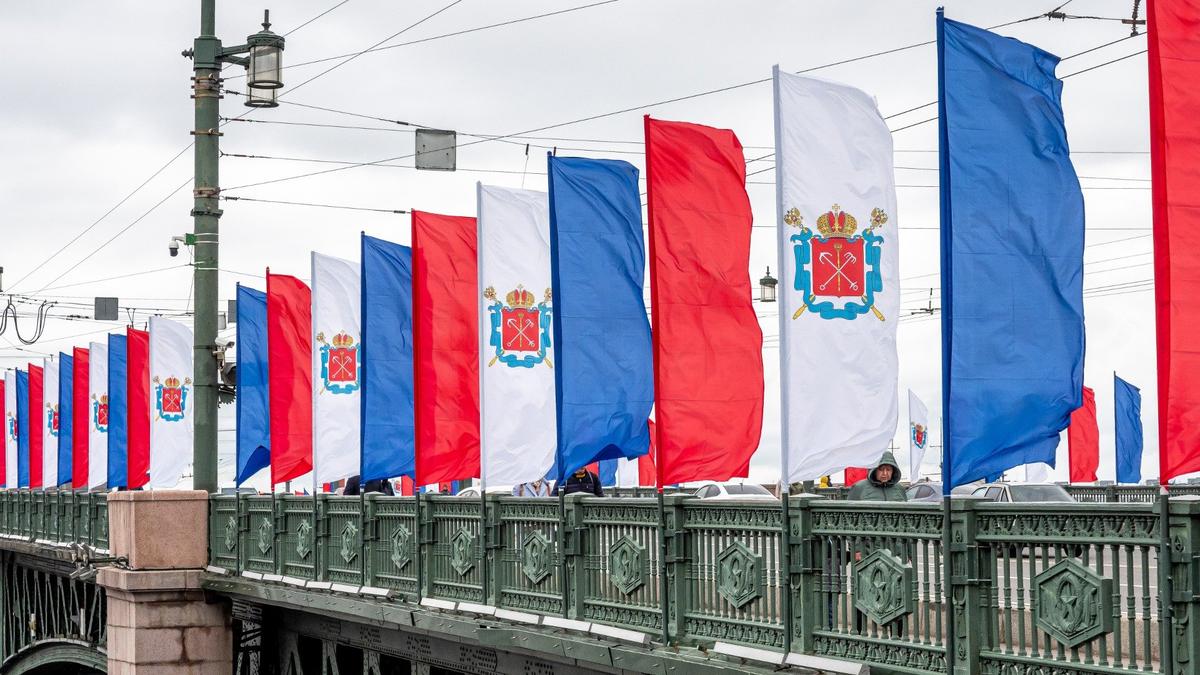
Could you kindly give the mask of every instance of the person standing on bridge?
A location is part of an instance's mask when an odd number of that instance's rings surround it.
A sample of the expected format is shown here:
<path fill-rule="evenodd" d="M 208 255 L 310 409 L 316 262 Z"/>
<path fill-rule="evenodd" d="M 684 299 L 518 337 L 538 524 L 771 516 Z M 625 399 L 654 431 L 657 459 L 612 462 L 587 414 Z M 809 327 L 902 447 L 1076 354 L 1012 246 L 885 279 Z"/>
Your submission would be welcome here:
<path fill-rule="evenodd" d="M 907 500 L 906 492 L 900 484 L 901 472 L 898 464 L 890 451 L 885 451 L 876 467 L 871 470 L 866 479 L 858 482 L 850 489 L 847 499 L 857 501 L 898 501 L 902 502 Z"/>
<path fill-rule="evenodd" d="M 564 494 L 570 494 L 578 492 L 585 492 L 597 496 L 604 496 L 599 477 L 586 468 L 580 468 L 568 477 L 561 485 L 556 484 L 552 494 L 558 496 L 560 489 L 564 491 Z"/>

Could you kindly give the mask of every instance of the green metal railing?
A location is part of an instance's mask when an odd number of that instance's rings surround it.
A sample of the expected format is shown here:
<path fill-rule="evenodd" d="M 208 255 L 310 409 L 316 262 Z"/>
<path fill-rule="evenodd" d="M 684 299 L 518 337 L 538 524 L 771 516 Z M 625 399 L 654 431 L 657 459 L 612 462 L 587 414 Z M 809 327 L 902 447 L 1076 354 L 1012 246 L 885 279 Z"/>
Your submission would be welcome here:
<path fill-rule="evenodd" d="M 102 493 L 88 493 L 63 490 L 14 490 L 0 492 L 0 534 L 33 542 L 64 544 L 82 543 L 99 550 L 108 550 L 108 508 L 106 495 Z"/>
<path fill-rule="evenodd" d="M 677 494 L 664 498 L 666 557 L 662 559 L 658 505 L 655 499 L 569 496 L 560 515 L 558 500 L 488 496 L 484 521 L 479 500 L 453 497 L 318 497 L 214 496 L 211 503 L 212 563 L 236 573 L 244 571 L 391 590 L 389 603 L 428 597 L 558 615 L 643 631 L 660 640 L 664 615 L 671 642 L 704 645 L 718 640 L 780 650 L 789 631 L 792 651 L 869 662 L 878 672 L 947 672 L 1004 675 L 1088 673 L 1112 675 L 1161 671 L 1164 599 L 1159 590 L 1159 505 L 1138 503 L 1023 505 L 957 500 L 952 504 L 948 552 L 944 545 L 944 510 L 936 503 L 863 503 L 812 496 L 792 497 L 790 512 L 791 567 L 782 566 L 782 505 L 770 502 L 712 502 Z M 1190 620 L 1200 607 L 1200 501 L 1186 498 L 1171 501 L 1170 527 L 1174 659 L 1177 673 L 1190 673 L 1200 640 L 1200 623 Z M 784 594 L 791 592 L 791 614 L 785 613 Z"/>

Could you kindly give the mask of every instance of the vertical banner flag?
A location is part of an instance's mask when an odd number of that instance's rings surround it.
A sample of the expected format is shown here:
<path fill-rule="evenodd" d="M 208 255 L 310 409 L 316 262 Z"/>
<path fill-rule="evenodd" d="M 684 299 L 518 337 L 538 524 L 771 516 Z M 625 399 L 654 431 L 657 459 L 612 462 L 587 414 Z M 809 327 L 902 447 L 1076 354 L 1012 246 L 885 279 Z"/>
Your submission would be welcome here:
<path fill-rule="evenodd" d="M 1160 483 L 1165 485 L 1171 478 L 1200 470 L 1200 426 L 1194 422 L 1200 406 L 1200 357 L 1195 348 L 1195 337 L 1200 328 L 1195 280 L 1200 278 L 1200 261 L 1192 251 L 1194 231 L 1200 224 L 1200 210 L 1197 206 L 1200 189 L 1200 174 L 1195 167 L 1200 151 L 1200 89 L 1183 83 L 1200 82 L 1200 41 L 1197 37 L 1197 18 L 1200 7 L 1194 0 L 1159 1 L 1148 3 L 1150 135 L 1157 342 Z"/>
<path fill-rule="evenodd" d="M 414 373 L 412 248 L 362 234 L 361 239 L 361 285 L 362 359 L 370 353 L 371 367 L 364 371 L 361 407 L 361 472 L 361 485 L 371 480 L 384 480 L 413 473 L 415 440 L 414 419 Z M 465 448 L 456 448 L 465 453 L 471 449 Z"/>
<path fill-rule="evenodd" d="M 91 342 L 89 346 L 88 425 L 89 430 L 88 449 L 88 474 L 86 488 L 103 490 L 107 488 L 108 466 L 107 467 L 109 418 L 108 371 L 107 343 Z"/>
<path fill-rule="evenodd" d="M 4 458 L 4 486 L 9 489 L 16 489 L 18 485 L 17 474 L 17 453 L 18 435 L 16 393 L 16 381 L 15 370 L 4 370 L 4 384 L 3 395 L 4 401 L 3 418 Z"/>
<path fill-rule="evenodd" d="M 1116 454 L 1116 482 L 1121 483 L 1139 483 L 1141 479 L 1141 469 L 1143 446 L 1143 431 L 1141 417 L 1141 397 L 1139 389 L 1114 374 L 1114 403 Z"/>
<path fill-rule="evenodd" d="M 545 476 L 554 462 L 557 441 L 555 413 L 556 403 L 554 365 L 557 355 L 552 340 L 551 313 L 556 310 L 551 288 L 548 200 L 547 193 L 478 185 L 478 264 L 479 286 L 484 289 L 479 298 L 481 330 L 480 344 L 481 398 L 481 476 L 483 485 L 510 485 L 532 481 Z"/>
<path fill-rule="evenodd" d="M 312 374 L 311 295 L 309 287 L 295 277 L 267 272 L 267 327 L 269 360 L 268 373 L 270 406 L 271 480 L 273 485 L 294 479 L 312 470 L 312 406 L 313 384 Z"/>
<path fill-rule="evenodd" d="M 73 411 L 75 378 L 74 357 L 60 351 L 59 356 L 60 364 L 59 373 L 57 455 L 57 464 L 58 470 L 57 485 L 70 487 L 73 477 Z"/>
<path fill-rule="evenodd" d="M 1099 464 L 1099 437 L 1094 392 L 1091 388 L 1083 387 L 1082 392 L 1083 405 L 1072 413 L 1068 430 L 1069 468 L 1069 479 L 1071 483 L 1093 482 L 1097 480 L 1096 472 Z"/>
<path fill-rule="evenodd" d="M 638 169 L 624 161 L 548 156 L 550 239 L 553 298 L 552 339 L 557 357 L 553 370 L 556 392 L 558 481 L 593 461 L 635 457 L 649 453 L 648 419 L 653 403 L 653 373 L 651 332 L 643 296 L 645 265 Z M 610 485 L 615 484 L 615 464 L 600 464 L 614 470 Z"/>
<path fill-rule="evenodd" d="M 899 314 L 898 227 L 891 133 L 869 94 L 845 85 L 781 72 L 777 65 L 773 70 L 775 94 L 776 166 L 779 265 L 782 281 L 779 300 L 783 467 L 786 482 L 813 480 L 849 465 L 874 465 L 895 433 L 898 417 L 898 359 L 896 341 Z"/>
<path fill-rule="evenodd" d="M 645 127 L 655 381 L 658 485 L 697 480 L 725 480 L 748 475 L 750 458 L 758 446 L 761 434 L 764 391 L 761 330 L 751 302 L 749 255 L 752 215 L 745 187 L 745 160 L 740 143 L 732 131 L 685 123 L 654 120 L 646 116 Z"/>
<path fill-rule="evenodd" d="M 160 317 L 151 317 L 149 327 L 149 357 L 147 379 L 149 383 L 150 412 L 148 482 L 149 488 L 169 488 L 177 486 L 193 457 L 194 413 L 193 380 L 194 376 L 193 331 L 183 324 Z M 245 363 L 238 359 L 239 404 L 241 398 L 243 377 L 247 372 Z M 236 349 L 241 349 L 242 324 L 239 320 Z M 240 296 L 237 303 L 239 318 L 244 310 Z"/>
<path fill-rule="evenodd" d="M 73 385 L 71 413 L 72 417 L 72 444 L 71 483 L 73 489 L 86 489 L 90 486 L 88 480 L 89 468 L 89 438 L 91 431 L 90 378 L 89 349 L 76 347 L 73 351 Z"/>
<path fill-rule="evenodd" d="M 434 214 L 413 210 L 412 215 L 412 291 L 415 403 L 415 481 L 417 486 L 480 476 L 480 328 L 476 218 Z"/>
<path fill-rule="evenodd" d="M 1084 224 L 1083 199 L 1069 153 L 1061 103 L 1061 82 L 1055 78 L 1056 56 L 1022 42 L 944 18 L 938 15 L 944 461 L 944 491 L 1027 463 L 1054 463 L 1060 433 L 1081 403 L 1084 348 L 1082 285 Z"/>
<path fill-rule="evenodd" d="M 869 474 L 869 469 L 861 467 L 846 467 L 844 470 L 844 479 L 843 483 L 845 487 L 849 487 L 862 480 L 866 479 Z"/>
<path fill-rule="evenodd" d="M 60 428 L 59 421 L 59 406 L 58 402 L 59 390 L 60 363 L 52 358 L 43 359 L 43 376 L 42 399 L 38 407 L 39 429 L 42 434 L 42 483 L 44 488 L 56 488 L 58 484 L 58 440 Z"/>
<path fill-rule="evenodd" d="M 30 475 L 29 456 L 30 452 L 29 395 L 29 375 L 26 371 L 16 370 L 16 399 L 18 444 L 17 461 L 17 488 L 30 488 Z"/>
<path fill-rule="evenodd" d="M 621 458 L 617 460 L 616 477 L 616 485 L 620 487 L 635 487 L 639 485 L 639 462 L 641 457 L 632 459 Z"/>
<path fill-rule="evenodd" d="M 111 334 L 108 337 L 108 360 L 109 430 L 107 436 L 107 487 L 112 488 L 128 488 L 128 374 L 127 339 L 125 335 Z"/>
<path fill-rule="evenodd" d="M 149 479 L 151 459 L 150 354 L 150 333 L 138 330 L 128 327 L 127 332 L 127 427 L 128 434 L 127 451 L 127 488 L 136 490 L 146 485 Z"/>
<path fill-rule="evenodd" d="M 910 470 L 908 475 L 910 481 L 917 481 L 920 476 L 920 468 L 929 443 L 929 427 L 927 406 L 909 389 L 908 394 L 909 426 Z"/>
<path fill-rule="evenodd" d="M 28 423 L 29 450 L 28 454 L 29 482 L 29 488 L 44 488 L 42 475 L 43 453 L 43 393 L 44 387 L 43 368 L 30 363 L 28 367 L 29 380 Z"/>
<path fill-rule="evenodd" d="M 312 371 L 317 377 L 313 384 L 313 485 L 344 479 L 359 474 L 361 446 L 361 376 L 363 361 L 361 350 L 361 272 L 359 264 L 314 252 L 311 256 L 312 310 Z"/>
<path fill-rule="evenodd" d="M 268 347 L 266 315 L 266 293 L 238 284 L 236 297 L 237 329 L 236 337 L 237 373 L 236 417 L 237 423 L 236 454 L 236 485 L 240 485 L 256 473 L 270 465 L 270 448 L 268 368 Z"/>

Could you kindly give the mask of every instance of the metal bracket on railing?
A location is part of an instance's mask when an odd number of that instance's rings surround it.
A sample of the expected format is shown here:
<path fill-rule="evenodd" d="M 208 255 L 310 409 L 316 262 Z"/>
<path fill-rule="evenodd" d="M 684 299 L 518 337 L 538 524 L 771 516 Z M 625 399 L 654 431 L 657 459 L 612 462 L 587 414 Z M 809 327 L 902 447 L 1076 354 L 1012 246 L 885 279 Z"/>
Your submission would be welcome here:
<path fill-rule="evenodd" d="M 79 543 L 71 543 L 71 560 L 77 568 L 69 576 L 70 580 L 91 581 L 98 573 L 100 567 L 111 566 L 128 569 L 128 559 L 124 556 L 97 556 L 95 549 L 87 545 Z"/>
<path fill-rule="evenodd" d="M 666 563 L 674 563 L 687 562 L 691 559 L 687 554 L 687 550 L 686 546 L 688 531 L 684 529 L 666 529 L 664 533 L 667 543 L 667 548 Z"/>

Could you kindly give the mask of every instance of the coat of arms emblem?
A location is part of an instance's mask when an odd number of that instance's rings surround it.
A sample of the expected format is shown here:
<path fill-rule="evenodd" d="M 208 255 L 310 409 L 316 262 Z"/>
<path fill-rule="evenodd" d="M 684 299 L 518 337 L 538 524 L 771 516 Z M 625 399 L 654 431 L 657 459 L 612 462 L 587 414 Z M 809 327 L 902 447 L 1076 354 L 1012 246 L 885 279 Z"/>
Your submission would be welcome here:
<path fill-rule="evenodd" d="M 109 403 L 107 394 L 92 395 L 93 420 L 93 424 L 96 430 L 102 433 L 107 433 L 109 421 Z"/>
<path fill-rule="evenodd" d="M 880 269 L 881 247 L 885 239 L 875 232 L 888 222 L 887 213 L 879 208 L 872 209 L 869 226 L 859 234 L 857 219 L 834 204 L 830 210 L 818 217 L 816 234 L 804 225 L 802 216 L 797 208 L 789 209 L 784 217 L 784 223 L 799 229 L 799 233 L 791 236 L 795 258 L 794 289 L 801 294 L 802 306 L 792 315 L 794 321 L 807 311 L 823 319 L 853 319 L 870 311 L 881 321 L 886 318 L 874 305 L 875 294 L 882 291 L 882 275 Z"/>
<path fill-rule="evenodd" d="M 921 449 L 925 449 L 928 439 L 928 430 L 924 425 L 915 423 L 910 423 L 911 439 L 914 446 Z"/>
<path fill-rule="evenodd" d="M 316 341 L 321 344 L 320 352 L 321 358 L 321 374 L 324 390 L 334 394 L 350 394 L 360 388 L 360 343 L 344 331 L 340 331 L 328 342 L 323 332 L 317 334 Z"/>
<path fill-rule="evenodd" d="M 533 293 L 520 285 L 506 294 L 504 303 L 498 299 L 494 288 L 489 286 L 484 292 L 484 297 L 492 303 L 487 307 L 491 324 L 490 344 L 495 348 L 495 353 L 488 366 L 494 365 L 497 361 L 509 367 L 532 368 L 544 362 L 548 367 L 554 366 L 547 354 L 551 346 L 551 289 L 546 289 L 543 301 L 537 304 Z"/>
<path fill-rule="evenodd" d="M 47 429 L 54 438 L 59 436 L 59 404 L 46 404 L 46 421 Z"/>
<path fill-rule="evenodd" d="M 169 376 L 161 380 L 156 375 L 153 380 L 155 387 L 155 402 L 158 418 L 168 422 L 177 422 L 183 420 L 186 415 L 188 393 L 192 382 L 190 378 L 184 378 L 182 382 L 175 376 Z"/>
<path fill-rule="evenodd" d="M 7 415 L 6 432 L 11 440 L 15 442 L 18 440 L 18 429 L 17 420 L 15 414 L 10 411 Z"/>

